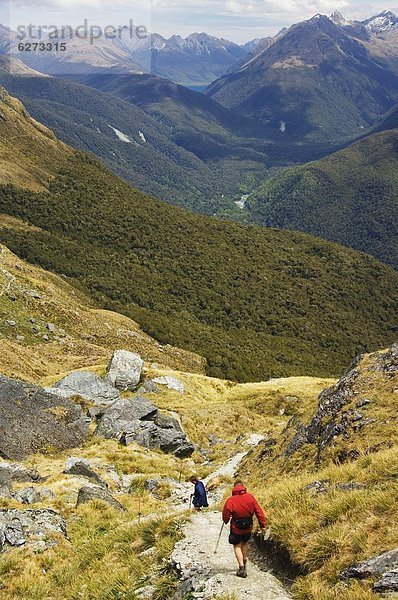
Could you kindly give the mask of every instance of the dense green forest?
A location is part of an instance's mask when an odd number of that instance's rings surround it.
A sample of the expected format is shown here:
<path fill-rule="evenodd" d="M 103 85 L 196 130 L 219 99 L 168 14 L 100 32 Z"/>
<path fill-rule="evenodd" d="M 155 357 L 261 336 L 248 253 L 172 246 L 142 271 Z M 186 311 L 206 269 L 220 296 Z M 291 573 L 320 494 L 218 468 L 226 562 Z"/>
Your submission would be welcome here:
<path fill-rule="evenodd" d="M 64 164 L 46 192 L 28 192 L 8 186 L 1 187 L 0 211 L 18 218 L 37 227 L 11 228 L 7 225 L 0 229 L 0 239 L 23 258 L 66 276 L 89 292 L 102 305 L 131 315 L 151 334 L 161 341 L 196 351 L 207 357 L 209 374 L 240 380 L 263 379 L 273 376 L 306 374 L 333 375 L 339 373 L 350 358 L 360 351 L 389 344 L 395 337 L 394 323 L 398 308 L 398 274 L 367 256 L 303 234 L 238 225 L 192 214 L 147 197 L 114 176 L 98 161 L 82 153 L 75 153 Z"/>
<path fill-rule="evenodd" d="M 304 231 L 332 240 L 368 253 L 398 269 L 398 129 L 370 136 L 320 161 L 303 166 L 289 169 L 270 179 L 251 195 L 246 205 L 252 219 L 257 224 Z"/>

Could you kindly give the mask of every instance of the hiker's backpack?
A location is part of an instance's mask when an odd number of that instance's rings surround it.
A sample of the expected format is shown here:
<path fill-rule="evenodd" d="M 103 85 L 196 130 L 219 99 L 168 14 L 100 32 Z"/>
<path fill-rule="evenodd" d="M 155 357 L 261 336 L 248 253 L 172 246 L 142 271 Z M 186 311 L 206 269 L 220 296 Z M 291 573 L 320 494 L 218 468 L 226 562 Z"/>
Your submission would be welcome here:
<path fill-rule="evenodd" d="M 236 525 L 238 529 L 244 530 L 251 529 L 253 526 L 253 517 L 251 516 L 247 516 L 249 517 L 234 518 L 234 522 Z"/>

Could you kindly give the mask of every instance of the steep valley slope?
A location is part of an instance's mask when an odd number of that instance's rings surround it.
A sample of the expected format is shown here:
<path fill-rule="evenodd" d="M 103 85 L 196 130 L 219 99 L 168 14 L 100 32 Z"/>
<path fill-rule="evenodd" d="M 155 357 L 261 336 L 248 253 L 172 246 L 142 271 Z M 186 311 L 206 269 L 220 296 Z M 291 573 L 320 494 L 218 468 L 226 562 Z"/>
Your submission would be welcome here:
<path fill-rule="evenodd" d="M 68 277 L 70 282 L 85 289 L 102 308 L 116 309 L 130 316 L 161 343 L 185 348 L 207 358 L 207 374 L 244 381 L 265 379 L 271 376 L 302 375 L 334 376 L 338 374 L 352 355 L 360 351 L 384 346 L 394 341 L 398 296 L 398 274 L 367 256 L 304 234 L 236 225 L 192 214 L 147 197 L 115 177 L 99 162 L 58 142 L 51 133 L 31 119 L 20 104 L 3 92 L 1 107 L 1 156 L 3 163 L 0 211 L 8 217 L 1 220 L 0 239 L 21 257 Z M 22 157 L 27 155 L 26 167 Z"/>

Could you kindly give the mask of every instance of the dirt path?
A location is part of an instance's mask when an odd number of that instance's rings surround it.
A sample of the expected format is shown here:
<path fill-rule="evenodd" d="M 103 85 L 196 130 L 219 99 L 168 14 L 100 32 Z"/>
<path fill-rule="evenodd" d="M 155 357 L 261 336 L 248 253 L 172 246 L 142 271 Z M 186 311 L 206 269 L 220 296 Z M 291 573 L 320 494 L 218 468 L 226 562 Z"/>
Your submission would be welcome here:
<path fill-rule="evenodd" d="M 184 537 L 175 547 L 171 559 L 180 575 L 181 582 L 179 591 L 174 595 L 174 600 L 182 599 L 189 592 L 193 598 L 211 599 L 218 595 L 228 594 L 238 600 L 250 599 L 255 600 L 288 600 L 290 597 L 280 581 L 269 572 L 262 571 L 249 560 L 248 567 L 248 575 L 247 579 L 241 579 L 236 576 L 237 567 L 232 547 L 228 542 L 229 526 L 224 526 L 217 552 L 215 553 L 216 546 L 222 523 L 220 511 L 211 510 L 221 499 L 225 490 L 221 488 L 209 495 L 210 510 L 194 513 L 184 529 Z M 233 476 L 247 452 L 243 452 L 233 457 L 206 479 L 205 483 L 212 478 L 224 475 Z M 248 445 L 255 445 L 261 440 L 263 436 L 253 436 L 253 442 L 248 441 Z"/>
<path fill-rule="evenodd" d="M 182 580 L 179 598 L 194 588 L 193 598 L 210 599 L 217 595 L 228 594 L 235 594 L 237 600 L 249 599 L 254 600 L 288 600 L 290 597 L 278 579 L 270 573 L 262 571 L 249 561 L 247 579 L 240 579 L 235 575 L 236 565 L 232 547 L 228 542 L 228 526 L 224 528 L 216 555 L 215 550 L 220 529 L 221 520 L 219 511 L 196 513 L 186 527 L 184 539 L 177 544 L 172 557 L 173 561 L 178 567 Z"/>

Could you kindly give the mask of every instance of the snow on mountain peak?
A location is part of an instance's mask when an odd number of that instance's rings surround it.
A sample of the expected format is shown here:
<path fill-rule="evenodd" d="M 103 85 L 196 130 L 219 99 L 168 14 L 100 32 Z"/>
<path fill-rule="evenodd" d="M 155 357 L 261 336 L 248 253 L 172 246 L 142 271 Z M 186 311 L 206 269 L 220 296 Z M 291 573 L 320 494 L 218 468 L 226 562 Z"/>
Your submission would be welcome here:
<path fill-rule="evenodd" d="M 366 28 L 374 33 L 378 33 L 390 30 L 398 26 L 398 19 L 396 15 L 390 11 L 386 10 L 379 14 L 363 22 L 363 24 Z"/>

